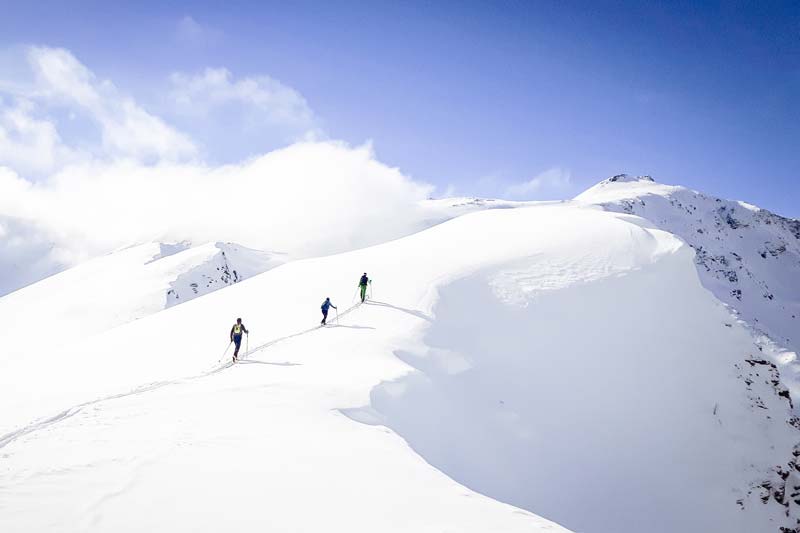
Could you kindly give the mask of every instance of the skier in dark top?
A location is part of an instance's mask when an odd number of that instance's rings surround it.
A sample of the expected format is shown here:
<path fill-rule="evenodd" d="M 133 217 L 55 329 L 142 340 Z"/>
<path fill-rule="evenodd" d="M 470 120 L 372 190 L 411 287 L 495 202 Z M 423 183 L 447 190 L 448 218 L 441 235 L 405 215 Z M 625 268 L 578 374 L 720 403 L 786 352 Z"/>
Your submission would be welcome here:
<path fill-rule="evenodd" d="M 249 332 L 244 325 L 241 318 L 237 318 L 236 322 L 233 326 L 230 332 L 230 338 L 231 342 L 235 343 L 235 350 L 233 356 L 233 362 L 237 361 L 241 343 L 243 333 L 249 335 Z"/>
<path fill-rule="evenodd" d="M 320 325 L 326 325 L 327 316 L 330 306 L 337 310 L 337 307 L 331 303 L 329 296 L 323 303 L 321 307 L 323 317 Z"/>
<path fill-rule="evenodd" d="M 360 291 L 361 302 L 363 303 L 365 301 L 367 286 L 370 280 L 367 276 L 367 273 L 364 273 L 360 279 L 359 283 Z"/>

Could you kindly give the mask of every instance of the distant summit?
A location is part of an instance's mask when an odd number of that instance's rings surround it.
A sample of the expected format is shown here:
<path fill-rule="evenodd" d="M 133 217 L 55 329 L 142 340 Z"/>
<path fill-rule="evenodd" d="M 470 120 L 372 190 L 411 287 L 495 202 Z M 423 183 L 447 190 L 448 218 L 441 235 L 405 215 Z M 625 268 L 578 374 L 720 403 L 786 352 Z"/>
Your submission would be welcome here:
<path fill-rule="evenodd" d="M 601 181 L 586 190 L 573 199 L 582 203 L 596 203 L 601 204 L 619 201 L 625 199 L 638 199 L 644 195 L 655 194 L 664 196 L 672 194 L 679 190 L 687 190 L 683 187 L 668 185 L 658 182 L 649 175 L 634 176 L 627 174 L 617 174 Z"/>
<path fill-rule="evenodd" d="M 648 175 L 638 176 L 632 176 L 628 174 L 621 174 L 615 175 L 600 182 L 600 185 L 605 184 L 614 183 L 645 182 L 656 182 L 652 177 Z"/>

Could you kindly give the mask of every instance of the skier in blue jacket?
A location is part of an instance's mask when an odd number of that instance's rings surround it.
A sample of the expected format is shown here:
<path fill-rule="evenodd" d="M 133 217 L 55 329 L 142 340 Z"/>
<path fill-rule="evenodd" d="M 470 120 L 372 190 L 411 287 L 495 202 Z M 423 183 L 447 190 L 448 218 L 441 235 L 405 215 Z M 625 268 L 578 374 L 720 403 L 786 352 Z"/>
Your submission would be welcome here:
<path fill-rule="evenodd" d="M 337 307 L 331 303 L 329 296 L 322 304 L 321 309 L 323 317 L 321 323 L 322 325 L 326 325 L 326 323 L 328 312 L 331 307 L 337 310 Z"/>

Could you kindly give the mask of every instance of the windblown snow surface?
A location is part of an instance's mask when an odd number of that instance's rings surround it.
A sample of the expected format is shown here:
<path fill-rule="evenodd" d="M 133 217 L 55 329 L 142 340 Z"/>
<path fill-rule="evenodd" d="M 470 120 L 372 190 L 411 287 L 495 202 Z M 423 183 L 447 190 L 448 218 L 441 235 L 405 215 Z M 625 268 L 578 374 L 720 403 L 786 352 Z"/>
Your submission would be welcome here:
<path fill-rule="evenodd" d="M 619 532 L 793 531 L 797 526 L 795 446 L 800 436 L 781 371 L 789 367 L 787 351 L 764 351 L 751 326 L 702 286 L 691 245 L 642 218 L 578 202 L 472 212 L 403 239 L 340 255 L 289 262 L 218 291 L 114 327 L 91 328 L 96 315 L 75 310 L 63 339 L 37 349 L 36 323 L 2 334 L 22 337 L 37 371 L 6 363 L 0 417 L 0 531 L 539 531 L 566 531 Z M 231 366 L 226 348 L 229 328 L 238 315 L 250 330 L 244 360 Z M 340 309 L 328 328 L 317 328 L 320 302 L 328 295 Z M 374 280 L 370 301 L 355 305 L 356 280 L 366 270 Z M 44 294 L 40 307 L 55 297 Z"/>

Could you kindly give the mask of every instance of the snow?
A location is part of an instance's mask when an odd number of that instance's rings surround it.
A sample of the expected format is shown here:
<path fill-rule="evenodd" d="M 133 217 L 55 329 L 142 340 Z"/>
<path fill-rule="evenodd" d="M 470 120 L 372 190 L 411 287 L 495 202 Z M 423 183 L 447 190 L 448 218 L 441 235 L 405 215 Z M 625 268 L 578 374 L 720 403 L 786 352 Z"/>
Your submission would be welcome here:
<path fill-rule="evenodd" d="M 166 310 L 165 290 L 188 270 L 179 253 L 157 259 L 180 265 L 139 291 L 162 296 L 158 312 L 142 311 L 147 298 L 115 292 L 102 304 L 78 297 L 43 320 L 48 325 L 68 320 L 48 346 L 30 343 L 24 357 L 3 358 L 0 429 L 0 530 L 5 531 L 481 531 L 567 531 L 549 519 L 578 532 L 771 531 L 795 526 L 796 508 L 787 496 L 798 483 L 793 454 L 799 436 L 780 373 L 761 351 L 751 326 L 705 288 L 692 248 L 656 221 L 596 206 L 615 197 L 606 186 L 600 195 L 565 203 L 523 204 L 473 211 L 410 236 L 352 252 L 286 263 Z M 53 285 L 0 299 L 2 318 L 19 315 L 22 304 L 40 310 L 67 286 L 78 267 L 45 281 Z M 113 254 L 93 268 L 122 280 L 131 267 L 165 252 L 155 245 Z M 228 328 L 239 315 L 250 330 L 249 354 L 237 365 L 227 363 Z M 356 282 L 364 270 L 373 278 L 371 301 L 355 305 Z M 339 308 L 329 327 L 317 328 L 320 303 L 328 295 Z M 672 190 L 647 180 L 616 181 L 609 185 L 657 191 Z M 192 264 L 216 266 L 210 253 Z M 113 323 L 114 306 L 125 309 L 124 318 Z"/>
<path fill-rule="evenodd" d="M 31 348 L 29 339 L 13 333 L 33 327 L 47 332 L 47 337 L 59 344 L 107 330 L 130 321 L 142 318 L 170 306 L 193 298 L 263 272 L 283 262 L 282 254 L 254 250 L 230 243 L 209 243 L 194 247 L 185 244 L 148 243 L 127 248 L 87 262 L 0 298 L 0 333 L 6 340 L 5 349 L 13 352 Z"/>
<path fill-rule="evenodd" d="M 760 348 L 772 353 L 774 361 L 780 364 L 785 377 L 796 377 L 786 380 L 794 395 L 800 395 L 800 367 L 795 358 L 800 350 L 800 221 L 785 218 L 747 203 L 720 199 L 678 186 L 661 185 L 647 178 L 621 183 L 606 180 L 575 198 L 576 202 L 601 206 L 605 209 L 638 215 L 685 240 L 696 252 L 695 260 L 701 281 L 717 298 L 731 307 L 753 332 L 756 337 L 763 337 Z"/>
<path fill-rule="evenodd" d="M 434 321 L 421 346 L 404 352 L 399 357 L 421 371 L 373 392 L 371 405 L 384 416 L 380 421 L 399 432 L 429 462 L 461 483 L 489 496 L 536 512 L 577 531 L 759 531 L 770 518 L 780 517 L 780 506 L 767 510 L 758 500 L 747 501 L 749 515 L 740 512 L 735 500 L 746 499 L 750 481 L 764 475 L 776 457 L 790 459 L 797 432 L 782 422 L 772 424 L 750 406 L 745 386 L 734 374 L 756 349 L 743 327 L 727 328 L 731 316 L 698 285 L 687 253 L 682 253 L 621 277 L 609 277 L 595 283 L 537 292 L 530 305 L 507 305 L 491 288 L 494 271 L 479 274 L 454 283 L 443 290 Z M 758 393 L 771 412 L 788 416 L 788 403 L 765 385 Z M 548 268 L 534 258 L 530 267 Z M 774 455 L 764 453 L 774 445 L 779 451 Z"/>
<path fill-rule="evenodd" d="M 87 262 L 0 298 L 0 336 L 3 340 L 3 356 L 0 360 L 0 387 L 10 392 L 7 407 L 14 414 L 0 418 L 0 432 L 11 428 L 7 425 L 15 415 L 24 416 L 23 412 L 13 408 L 19 398 L 13 392 L 22 389 L 37 390 L 43 363 L 47 362 L 53 371 L 59 365 L 73 365 L 73 361 L 65 360 L 55 351 L 66 345 L 84 342 L 120 325 L 146 317 L 178 303 L 187 301 L 270 269 L 284 261 L 283 255 L 248 249 L 231 243 L 209 243 L 193 247 L 187 244 L 149 243 L 127 248 Z M 51 373 L 52 380 L 62 378 Z"/>

